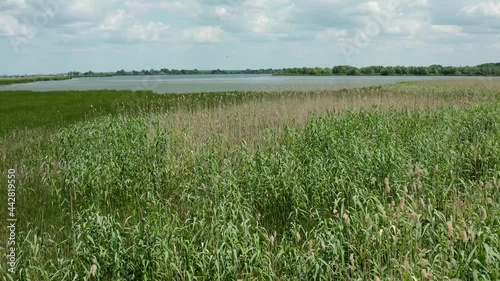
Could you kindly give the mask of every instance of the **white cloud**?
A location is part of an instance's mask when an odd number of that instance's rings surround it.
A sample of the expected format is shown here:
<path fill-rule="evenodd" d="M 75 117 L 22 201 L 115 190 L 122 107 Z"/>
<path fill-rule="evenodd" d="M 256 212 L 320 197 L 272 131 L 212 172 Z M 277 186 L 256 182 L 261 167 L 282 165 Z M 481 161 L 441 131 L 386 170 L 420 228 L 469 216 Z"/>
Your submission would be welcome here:
<path fill-rule="evenodd" d="M 415 20 L 398 19 L 391 22 L 390 26 L 388 26 L 384 31 L 390 34 L 407 34 L 412 35 L 418 33 L 423 27 L 424 26 L 422 22 Z"/>
<path fill-rule="evenodd" d="M 459 34 L 462 30 L 463 29 L 461 26 L 453 25 L 432 25 L 431 28 L 431 30 L 438 33 L 453 34 Z"/>
<path fill-rule="evenodd" d="M 316 44 L 322 42 L 363 41 L 363 37 L 356 34 L 364 33 L 370 47 L 361 50 L 353 59 L 353 64 L 389 63 L 404 64 L 429 62 L 442 56 L 430 57 L 430 50 L 445 46 L 462 53 L 468 52 L 469 56 L 450 55 L 447 62 L 464 64 L 468 62 L 494 60 L 498 47 L 500 24 L 500 0 L 463 0 L 459 1 L 401 0 L 382 1 L 370 0 L 343 1 L 339 0 L 219 0 L 212 1 L 190 0 L 0 0 L 0 49 L 9 50 L 9 36 L 33 36 L 30 44 L 25 46 L 24 50 L 50 57 L 52 62 L 60 57 L 88 67 L 105 62 L 67 55 L 76 47 L 103 46 L 103 50 L 107 50 L 106 59 L 119 61 L 113 65 L 127 64 L 130 60 L 120 59 L 114 50 L 121 48 L 130 53 L 124 57 L 134 57 L 139 67 L 148 60 L 155 62 L 160 55 L 175 57 L 171 67 L 224 67 L 215 57 L 221 49 L 226 53 L 249 54 L 228 61 L 239 67 L 277 67 L 302 64 L 311 65 L 324 62 L 326 57 L 331 58 L 330 64 L 337 63 L 343 54 L 332 53 L 332 44 Z M 25 71 L 15 61 L 24 59 L 22 53 L 11 57 L 5 56 L 4 71 L 0 68 L 0 72 Z M 30 68 L 45 71 L 60 64 L 30 62 Z M 40 24 L 34 22 L 34 15 L 39 15 L 45 11 L 47 20 Z M 401 55 L 396 52 L 413 49 L 415 56 Z M 154 40 L 168 47 L 159 52 L 155 47 Z M 472 45 L 467 51 L 463 47 L 464 42 Z M 215 47 L 211 44 L 197 44 L 223 42 Z M 445 64 L 447 60 L 435 62 Z"/>
<path fill-rule="evenodd" d="M 243 5 L 244 8 L 254 9 L 263 10 L 271 10 L 274 8 L 282 6 L 287 4 L 291 1 L 287 0 L 276 0 L 272 1 L 266 0 L 246 0 Z"/>
<path fill-rule="evenodd" d="M 346 30 L 334 28 L 330 28 L 328 29 L 320 32 L 316 35 L 316 39 L 323 42 L 337 41 L 338 40 L 347 37 L 348 33 Z"/>
<path fill-rule="evenodd" d="M 170 14 L 178 16 L 181 15 L 192 18 L 198 16 L 202 12 L 201 1 L 195 0 L 167 0 L 169 1 L 161 0 L 126 0 L 123 5 L 131 12 L 136 13 L 147 13 L 153 11 L 164 11 Z"/>
<path fill-rule="evenodd" d="M 162 23 L 158 22 L 151 22 L 147 24 L 135 24 L 130 27 L 127 31 L 127 37 L 132 40 L 155 41 L 164 40 L 168 39 L 168 32 L 170 29 L 170 27 Z"/>
<path fill-rule="evenodd" d="M 137 0 L 126 0 L 128 1 L 124 1 L 124 6 L 129 10 L 133 11 L 137 13 L 144 13 L 148 12 L 153 9 L 153 7 L 150 2 L 143 1 Z"/>
<path fill-rule="evenodd" d="M 117 10 L 114 14 L 110 16 L 101 24 L 100 24 L 98 29 L 107 31 L 118 30 L 122 28 L 128 23 L 130 23 L 133 19 L 131 16 L 127 15 L 127 13 L 123 10 Z"/>
<path fill-rule="evenodd" d="M 415 7 L 418 7 L 425 8 L 429 6 L 428 0 L 416 0 L 412 1 L 409 5 L 408 3 L 408 6 L 413 8 Z"/>
<path fill-rule="evenodd" d="M 65 7 L 65 16 L 71 19 L 76 20 L 88 20 L 101 19 L 113 6 L 117 0 L 70 0 L 66 2 L 62 2 Z"/>
<path fill-rule="evenodd" d="M 369 2 L 361 4 L 359 10 L 362 12 L 372 13 L 373 14 L 378 13 L 382 10 L 380 6 L 379 7 L 379 2 L 375 1 L 369 1 Z"/>
<path fill-rule="evenodd" d="M 0 8 L 3 7 L 11 7 L 22 8 L 26 8 L 27 6 L 26 0 L 4 0 L 5 2 L 1 4 L 0 3 Z"/>
<path fill-rule="evenodd" d="M 32 36 L 34 32 L 26 25 L 19 23 L 17 19 L 12 16 L 8 15 L 4 15 L 0 14 L 0 37 L 1 35 L 8 36 L 20 36 L 27 37 Z"/>
<path fill-rule="evenodd" d="M 215 12 L 217 16 L 222 18 L 228 15 L 228 11 L 226 7 L 221 6 L 217 6 L 216 8 L 215 6 Z"/>
<path fill-rule="evenodd" d="M 500 15 L 500 3 L 491 1 L 487 1 L 489 2 L 482 2 L 469 5 L 465 6 L 462 10 L 467 16 L 499 17 Z"/>
<path fill-rule="evenodd" d="M 291 14 L 297 10 L 296 6 L 294 4 L 282 6 L 288 3 L 288 1 L 282 0 L 273 2 L 274 7 L 270 4 L 265 6 L 266 1 L 262 1 L 254 3 L 254 8 L 249 10 L 244 10 L 244 13 L 241 15 L 244 20 L 246 30 L 258 36 L 271 37 L 281 37 L 286 36 L 297 29 L 291 24 Z M 281 3 L 281 6 L 277 5 Z"/>
<path fill-rule="evenodd" d="M 292 18 L 292 13 L 298 10 L 295 4 L 288 0 L 277 0 L 273 1 L 261 0 L 248 0 L 240 2 L 234 1 L 218 1 L 219 5 L 209 6 L 201 16 L 202 20 L 198 22 L 199 25 L 220 26 L 226 31 L 235 34 L 235 39 L 248 39 L 248 37 L 258 40 L 265 38 L 267 40 L 274 37 L 286 37 L 292 31 L 296 30 L 296 26 L 291 22 Z"/>
<path fill-rule="evenodd" d="M 260 15 L 255 18 L 255 19 L 251 21 L 249 25 L 249 29 L 253 32 L 258 33 L 265 33 L 267 32 L 267 28 L 270 21 L 270 19 L 265 15 Z"/>
<path fill-rule="evenodd" d="M 215 27 L 211 26 L 202 26 L 204 27 L 190 28 L 183 31 L 183 38 L 188 40 L 192 40 L 199 43 L 211 43 L 220 42 L 222 36 L 224 32 L 223 31 L 219 26 Z"/>

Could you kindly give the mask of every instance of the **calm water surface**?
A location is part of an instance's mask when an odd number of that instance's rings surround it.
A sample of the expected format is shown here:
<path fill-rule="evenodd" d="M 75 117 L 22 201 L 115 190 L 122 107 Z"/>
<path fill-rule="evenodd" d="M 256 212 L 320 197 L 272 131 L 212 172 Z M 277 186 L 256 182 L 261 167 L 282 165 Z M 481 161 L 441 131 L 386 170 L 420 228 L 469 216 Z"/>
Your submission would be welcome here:
<path fill-rule="evenodd" d="M 311 76 L 296 76 L 248 75 L 190 75 L 168 76 L 128 76 L 93 78 L 80 78 L 58 81 L 47 81 L 4 86 L 0 86 L 0 90 L 21 90 L 44 91 L 83 90 L 98 90 L 102 89 L 123 90 L 149 90 L 159 93 L 185 93 L 231 91 L 265 91 L 288 90 L 312 90 L 334 88 L 351 88 L 383 85 L 406 81 L 431 80 L 454 79 L 463 79 L 463 77 L 418 77 L 414 76 L 392 77 L 360 77 L 332 76 L 321 77 Z"/>

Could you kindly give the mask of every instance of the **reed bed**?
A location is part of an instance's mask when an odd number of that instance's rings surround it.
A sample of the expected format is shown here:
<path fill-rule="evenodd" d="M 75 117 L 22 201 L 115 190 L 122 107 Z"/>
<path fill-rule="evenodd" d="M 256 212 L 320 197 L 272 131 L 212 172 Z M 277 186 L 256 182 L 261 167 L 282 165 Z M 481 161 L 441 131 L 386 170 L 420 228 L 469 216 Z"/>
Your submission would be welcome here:
<path fill-rule="evenodd" d="M 188 102 L 167 103 L 156 99 L 143 104 L 141 110 L 90 119 L 51 131 L 27 131 L 5 136 L 2 169 L 14 165 L 22 182 L 17 195 L 19 202 L 19 257 L 16 276 L 7 275 L 5 262 L 0 263 L 0 271 L 6 279 L 29 280 L 450 280 L 496 280 L 500 278 L 500 126 L 499 90 L 495 88 L 458 85 L 405 83 L 381 87 L 304 93 L 247 94 L 229 93 L 209 98 L 202 96 L 183 96 Z M 9 143 L 15 135 L 22 145 Z"/>

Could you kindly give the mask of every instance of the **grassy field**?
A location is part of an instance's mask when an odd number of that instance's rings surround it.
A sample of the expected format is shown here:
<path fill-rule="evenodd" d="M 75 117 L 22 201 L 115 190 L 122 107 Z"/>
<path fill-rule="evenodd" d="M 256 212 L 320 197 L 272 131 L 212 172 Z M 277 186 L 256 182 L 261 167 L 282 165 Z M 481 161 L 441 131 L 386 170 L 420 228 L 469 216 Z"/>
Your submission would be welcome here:
<path fill-rule="evenodd" d="M 6 85 L 19 84 L 36 82 L 43 81 L 54 81 L 71 79 L 71 77 L 65 76 L 37 76 L 35 77 L 29 77 L 9 78 L 0 78 L 0 85 Z"/>
<path fill-rule="evenodd" d="M 500 80 L 489 80 L 490 84 L 406 83 L 371 88 L 308 92 L 198 94 L 194 95 L 156 95 L 146 92 L 115 92 L 105 91 L 56 93 L 0 92 L 1 119 L 6 121 L 0 124 L 1 169 L 6 178 L 8 168 L 17 169 L 17 273 L 8 275 L 6 259 L 0 262 L 0 273 L 8 280 L 88 280 L 91 266 L 96 265 L 96 280 L 491 280 L 500 279 Z M 0 201 L 7 202 L 7 191 L 0 193 Z M 0 237 L 8 237 L 7 229 L 1 228 Z"/>

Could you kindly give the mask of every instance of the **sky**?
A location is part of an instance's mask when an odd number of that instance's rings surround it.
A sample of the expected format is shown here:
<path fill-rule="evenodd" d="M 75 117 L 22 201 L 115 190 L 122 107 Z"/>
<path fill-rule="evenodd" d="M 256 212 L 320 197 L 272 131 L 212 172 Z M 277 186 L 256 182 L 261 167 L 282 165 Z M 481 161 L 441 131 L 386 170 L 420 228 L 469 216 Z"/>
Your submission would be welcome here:
<path fill-rule="evenodd" d="M 500 61 L 500 1 L 464 0 L 398 0 L 376 1 L 355 0 L 351 1 L 333 0 L 217 0 L 210 1 L 188 0 L 0 0 L 0 74 L 43 74 L 76 71 L 104 71 L 154 69 L 248 69 L 298 67 L 331 67 L 337 65 L 367 66 L 372 65 L 407 65 L 425 66 L 433 64 L 460 66 Z"/>

